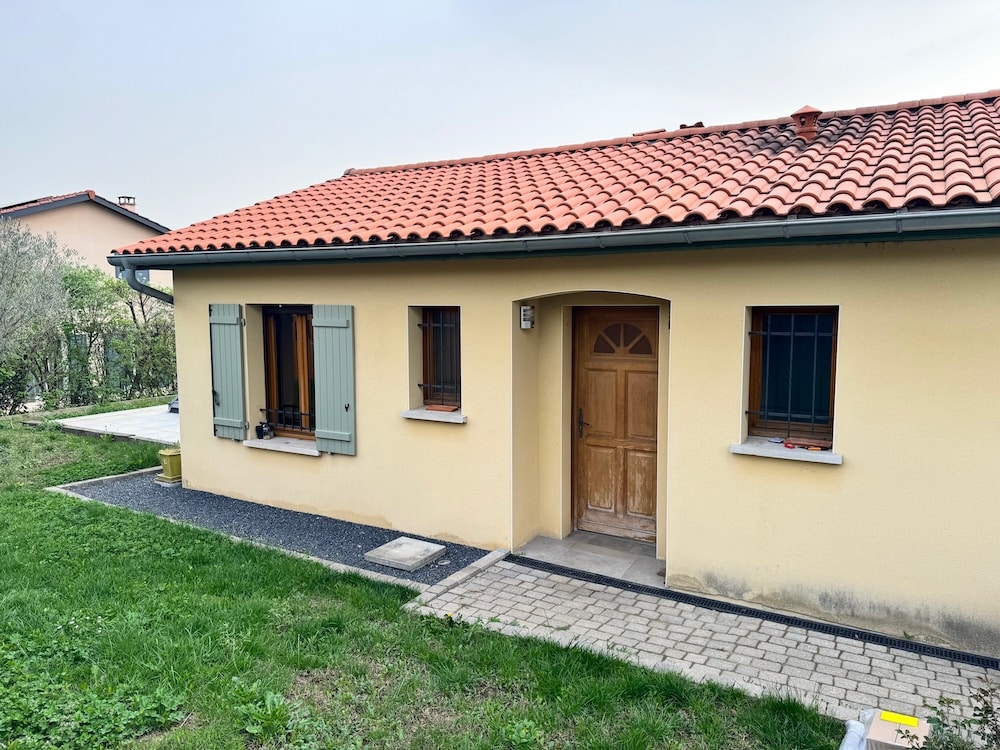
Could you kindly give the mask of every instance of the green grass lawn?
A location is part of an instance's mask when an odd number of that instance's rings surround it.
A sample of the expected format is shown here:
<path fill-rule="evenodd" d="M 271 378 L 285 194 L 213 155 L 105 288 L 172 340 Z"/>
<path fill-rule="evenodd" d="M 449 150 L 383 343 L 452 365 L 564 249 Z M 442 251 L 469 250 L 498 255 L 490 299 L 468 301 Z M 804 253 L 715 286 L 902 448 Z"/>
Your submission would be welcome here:
<path fill-rule="evenodd" d="M 651 672 L 582 650 L 501 636 L 481 627 L 413 616 L 400 608 L 415 593 L 405 587 L 382 584 L 155 518 L 45 492 L 43 486 L 154 465 L 157 447 L 65 435 L 52 428 L 28 428 L 15 420 L 0 422 L 0 749 L 41 748 L 451 748 L 837 748 L 842 725 L 786 698 L 752 699 L 735 690 L 692 683 L 676 675 Z"/>

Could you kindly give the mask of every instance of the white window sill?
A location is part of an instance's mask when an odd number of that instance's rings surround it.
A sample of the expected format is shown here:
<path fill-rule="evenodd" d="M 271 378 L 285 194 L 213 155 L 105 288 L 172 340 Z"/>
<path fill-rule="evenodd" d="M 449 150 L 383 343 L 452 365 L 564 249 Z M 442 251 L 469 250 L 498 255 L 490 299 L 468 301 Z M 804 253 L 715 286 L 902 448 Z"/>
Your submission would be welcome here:
<path fill-rule="evenodd" d="M 459 411 L 449 412 L 430 410 L 423 408 L 404 410 L 399 415 L 405 419 L 409 419 L 447 423 L 460 424 L 467 424 L 468 418 Z"/>
<path fill-rule="evenodd" d="M 274 437 L 270 439 L 252 439 L 243 441 L 244 446 L 258 449 L 312 456 L 320 456 L 315 440 L 302 439 L 283 437 Z"/>
<path fill-rule="evenodd" d="M 748 437 L 744 443 L 729 446 L 729 453 L 787 460 L 838 465 L 843 464 L 843 456 L 829 450 L 821 451 L 812 451 L 802 448 L 786 449 L 782 443 L 771 443 L 766 438 L 754 437 Z"/>

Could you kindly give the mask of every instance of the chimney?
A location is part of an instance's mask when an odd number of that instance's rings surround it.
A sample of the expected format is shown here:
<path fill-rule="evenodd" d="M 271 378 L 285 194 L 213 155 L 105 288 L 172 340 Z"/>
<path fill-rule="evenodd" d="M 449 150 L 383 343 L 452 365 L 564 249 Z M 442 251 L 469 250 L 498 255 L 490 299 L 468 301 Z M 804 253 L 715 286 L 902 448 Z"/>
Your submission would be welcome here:
<path fill-rule="evenodd" d="M 118 196 L 118 205 L 124 209 L 134 213 L 136 212 L 136 200 L 134 196 Z"/>
<path fill-rule="evenodd" d="M 818 118 L 822 111 L 806 105 L 791 115 L 793 123 L 797 136 L 801 137 L 807 142 L 813 140 L 817 133 L 818 125 Z"/>

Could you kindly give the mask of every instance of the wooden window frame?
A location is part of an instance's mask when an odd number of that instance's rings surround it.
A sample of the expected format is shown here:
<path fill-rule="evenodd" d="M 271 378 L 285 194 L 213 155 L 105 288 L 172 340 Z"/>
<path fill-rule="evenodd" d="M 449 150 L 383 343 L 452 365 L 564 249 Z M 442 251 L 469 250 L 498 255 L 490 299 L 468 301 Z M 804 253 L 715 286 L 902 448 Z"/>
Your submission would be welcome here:
<path fill-rule="evenodd" d="M 437 406 L 456 411 L 461 405 L 461 326 L 459 307 L 426 307 L 421 309 L 420 327 L 422 331 L 422 382 L 418 384 L 422 392 L 424 406 Z M 452 352 L 448 352 L 451 372 L 439 372 L 439 355 L 438 348 L 444 345 L 439 334 L 441 327 L 454 325 Z"/>
<path fill-rule="evenodd" d="M 839 308 L 835 306 L 800 306 L 796 307 L 751 307 L 749 390 L 747 417 L 748 435 L 760 437 L 782 437 L 794 444 L 827 448 L 832 447 L 836 382 L 837 341 L 839 325 Z M 828 424 L 811 424 L 807 422 L 769 419 L 762 414 L 763 352 L 763 333 L 765 316 L 777 314 L 804 315 L 832 315 L 832 336 L 830 366 L 829 413 Z"/>
<path fill-rule="evenodd" d="M 313 312 L 311 306 L 266 306 L 262 308 L 264 335 L 265 384 L 266 400 L 266 420 L 273 425 L 273 430 L 276 435 L 301 438 L 313 435 L 315 431 L 314 403 L 312 403 L 309 385 L 315 378 L 315 368 L 312 324 Z M 306 383 L 305 387 L 299 386 L 298 403 L 292 407 L 297 411 L 297 424 L 287 425 L 275 417 L 286 409 L 287 405 L 280 403 L 279 390 L 278 343 L 277 319 L 281 316 L 290 316 L 292 320 L 293 350 L 295 377 L 299 384 Z"/>

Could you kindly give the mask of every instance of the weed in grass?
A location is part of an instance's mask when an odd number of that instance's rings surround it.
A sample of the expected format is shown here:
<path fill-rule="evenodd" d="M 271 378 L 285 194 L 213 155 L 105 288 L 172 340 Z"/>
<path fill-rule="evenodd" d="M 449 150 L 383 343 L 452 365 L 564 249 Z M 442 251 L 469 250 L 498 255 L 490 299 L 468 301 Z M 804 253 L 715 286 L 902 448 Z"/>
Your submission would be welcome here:
<path fill-rule="evenodd" d="M 553 748 L 553 743 L 546 741 L 545 733 L 531 719 L 523 719 L 504 726 L 504 736 L 508 746 L 514 750 L 533 750 L 537 748 Z"/>
<path fill-rule="evenodd" d="M 174 723 L 182 717 L 180 696 L 161 686 L 147 692 L 140 692 L 112 683 L 94 658 L 104 626 L 101 616 L 77 615 L 45 632 L 36 631 L 26 635 L 15 633 L 0 637 L 0 734 L 0 748 L 12 741 L 21 748 L 64 748 L 68 750 L 116 746 L 124 740 Z"/>

